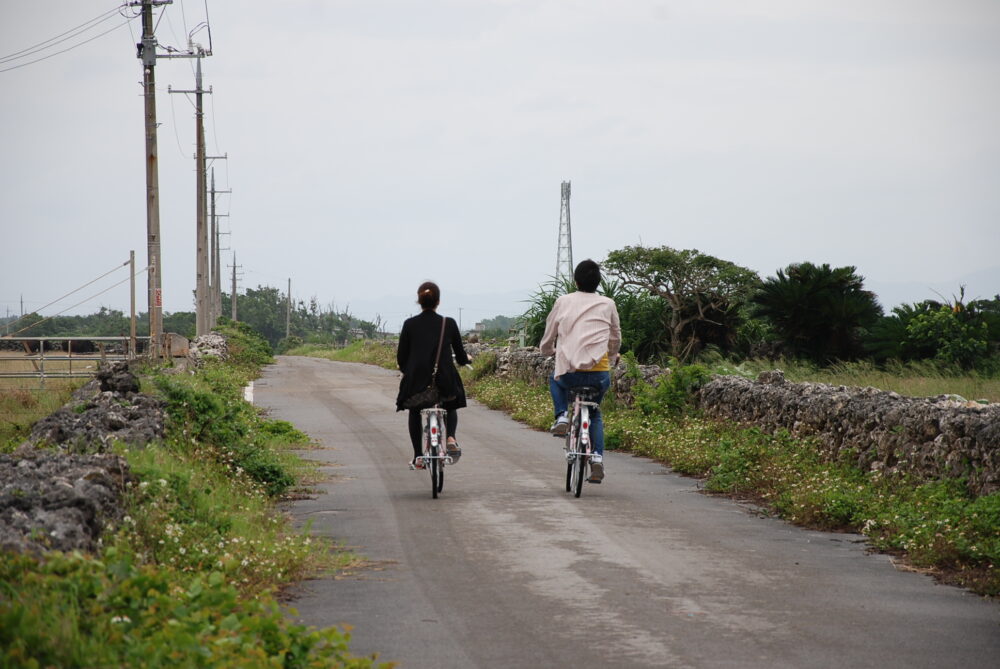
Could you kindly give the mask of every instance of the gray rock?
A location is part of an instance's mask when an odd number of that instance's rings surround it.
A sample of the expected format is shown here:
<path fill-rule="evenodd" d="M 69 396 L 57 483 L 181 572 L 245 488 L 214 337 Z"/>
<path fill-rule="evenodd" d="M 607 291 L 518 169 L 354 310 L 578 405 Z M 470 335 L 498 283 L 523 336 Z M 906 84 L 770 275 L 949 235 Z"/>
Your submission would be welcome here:
<path fill-rule="evenodd" d="M 27 450 L 11 455 L 0 455 L 0 550 L 38 553 L 49 550 L 94 552 L 104 527 L 122 518 L 122 498 L 128 482 L 135 481 L 124 458 L 112 454 L 81 455 L 39 450 Z"/>

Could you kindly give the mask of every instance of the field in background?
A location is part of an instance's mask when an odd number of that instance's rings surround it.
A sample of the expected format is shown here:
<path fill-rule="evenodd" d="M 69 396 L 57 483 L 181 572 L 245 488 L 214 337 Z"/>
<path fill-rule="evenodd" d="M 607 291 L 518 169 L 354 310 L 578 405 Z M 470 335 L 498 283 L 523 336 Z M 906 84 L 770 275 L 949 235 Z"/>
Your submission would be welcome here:
<path fill-rule="evenodd" d="M 788 380 L 796 382 L 814 382 L 835 385 L 862 387 L 872 387 L 914 397 L 930 397 L 942 395 L 958 395 L 965 399 L 1000 403 L 1000 379 L 980 376 L 974 373 L 956 374 L 954 370 L 944 369 L 933 363 L 913 363 L 893 365 L 880 369 L 870 363 L 841 363 L 825 368 L 818 368 L 801 362 L 784 360 L 779 361 L 749 360 L 727 371 L 724 366 L 708 365 L 716 373 L 737 373 L 752 377 L 761 371 L 776 369 L 782 370 Z"/>

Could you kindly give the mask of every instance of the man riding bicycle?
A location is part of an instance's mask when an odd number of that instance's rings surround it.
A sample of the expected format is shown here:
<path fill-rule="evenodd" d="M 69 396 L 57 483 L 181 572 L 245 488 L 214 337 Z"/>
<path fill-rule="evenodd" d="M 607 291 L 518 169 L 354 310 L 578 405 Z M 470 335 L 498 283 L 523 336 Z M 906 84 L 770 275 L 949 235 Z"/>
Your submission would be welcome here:
<path fill-rule="evenodd" d="M 601 280 L 600 266 L 588 258 L 575 267 L 574 280 L 578 290 L 558 298 L 548 316 L 545 331 L 540 343 L 540 351 L 546 355 L 555 355 L 555 369 L 549 381 L 556 419 L 550 430 L 555 436 L 564 436 L 569 430 L 568 405 L 568 390 L 581 386 L 593 386 L 599 390 L 594 402 L 599 403 L 610 386 L 610 368 L 618 362 L 621 339 L 619 316 L 614 301 L 596 293 Z M 598 483 L 604 478 L 603 457 L 604 442 L 603 421 L 598 408 L 591 415 L 590 435 L 594 450 L 591 460 L 591 482 Z"/>

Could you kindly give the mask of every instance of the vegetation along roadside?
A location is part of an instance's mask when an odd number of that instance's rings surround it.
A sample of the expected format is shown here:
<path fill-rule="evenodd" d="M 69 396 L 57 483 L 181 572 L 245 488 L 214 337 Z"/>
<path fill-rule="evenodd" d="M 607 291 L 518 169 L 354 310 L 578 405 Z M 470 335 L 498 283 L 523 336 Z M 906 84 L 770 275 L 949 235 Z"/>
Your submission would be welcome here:
<path fill-rule="evenodd" d="M 129 465 L 120 517 L 108 521 L 94 551 L 0 552 L 0 666 L 45 666 L 378 667 L 374 657 L 354 657 L 349 650 L 349 634 L 337 628 L 316 629 L 293 623 L 278 601 L 282 587 L 309 574 L 341 568 L 359 558 L 295 530 L 276 504 L 294 491 L 311 470 L 290 451 L 307 445 L 308 439 L 287 422 L 267 420 L 242 399 L 242 389 L 271 358 L 270 345 L 243 325 L 222 326 L 230 351 L 226 360 L 206 358 L 190 373 L 150 366 L 139 372 L 142 389 L 165 402 L 166 437 L 139 447 L 123 443 L 91 444 L 92 450 L 119 454 Z M 0 451 L 12 454 L 41 408 L 4 431 Z M 57 457 L 64 454 L 59 448 L 40 446 Z M 3 495 L 17 495 L 18 491 L 6 486 Z M 86 446 L 75 445 L 75 453 L 88 451 Z M 3 402 L 21 401 L 3 394 Z"/>
<path fill-rule="evenodd" d="M 630 406 L 615 402 L 610 392 L 604 404 L 607 447 L 656 459 L 679 473 L 703 479 L 705 491 L 750 501 L 799 526 L 824 530 L 855 532 L 866 536 L 871 548 L 896 555 L 900 567 L 924 571 L 943 581 L 985 596 L 1000 596 L 1000 492 L 980 497 L 970 496 L 962 479 L 923 481 L 862 471 L 848 462 L 826 461 L 810 441 L 709 420 L 698 414 L 692 401 L 699 386 L 715 372 L 733 373 L 721 360 L 716 370 L 703 365 L 675 365 L 674 371 L 655 384 L 637 380 Z M 472 370 L 462 370 L 471 395 L 488 407 L 508 412 L 514 419 L 544 431 L 551 422 L 551 401 L 545 384 L 495 375 L 496 356 L 485 352 L 474 359 Z M 392 345 L 357 342 L 351 350 L 325 351 L 321 357 L 374 364 L 392 368 Z M 635 357 L 628 356 L 631 375 L 638 377 Z"/>

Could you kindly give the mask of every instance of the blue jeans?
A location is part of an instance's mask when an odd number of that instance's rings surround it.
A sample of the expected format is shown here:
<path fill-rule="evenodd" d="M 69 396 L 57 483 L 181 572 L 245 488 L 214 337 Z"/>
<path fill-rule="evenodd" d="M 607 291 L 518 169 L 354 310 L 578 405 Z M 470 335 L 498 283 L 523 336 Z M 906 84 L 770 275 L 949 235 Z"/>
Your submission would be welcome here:
<path fill-rule="evenodd" d="M 581 386 L 592 386 L 598 388 L 599 392 L 595 402 L 599 404 L 610 386 L 610 373 L 606 371 L 596 372 L 572 372 L 564 374 L 557 379 L 550 375 L 549 384 L 556 417 L 563 413 L 568 411 L 568 392 L 570 388 Z M 590 415 L 591 421 L 590 434 L 595 453 L 603 455 L 604 441 L 603 420 L 599 408 L 591 409 Z"/>

